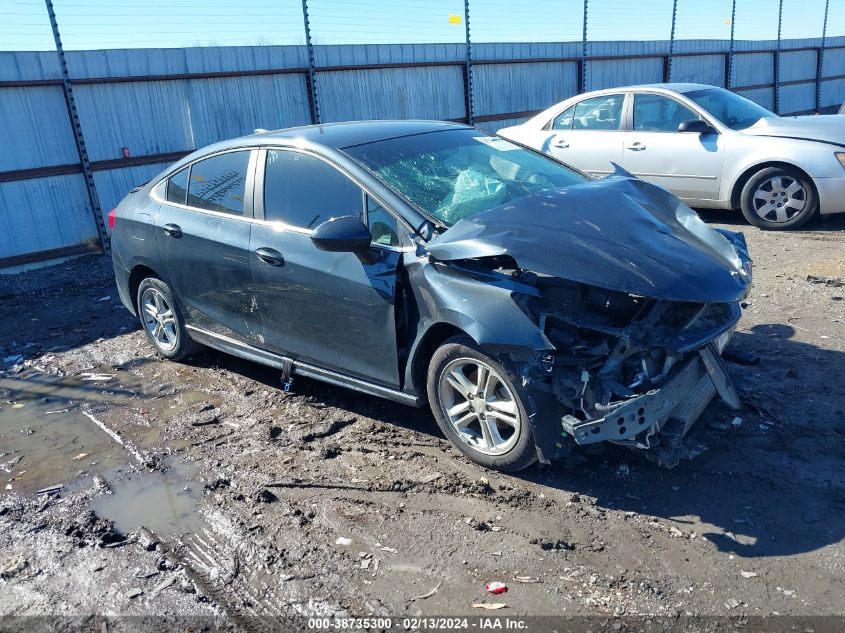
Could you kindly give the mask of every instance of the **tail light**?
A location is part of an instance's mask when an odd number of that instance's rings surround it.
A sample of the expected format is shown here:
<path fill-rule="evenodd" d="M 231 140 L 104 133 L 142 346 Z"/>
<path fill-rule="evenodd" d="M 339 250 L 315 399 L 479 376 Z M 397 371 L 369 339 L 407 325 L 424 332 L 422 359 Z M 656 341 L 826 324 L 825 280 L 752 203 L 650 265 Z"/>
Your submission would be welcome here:
<path fill-rule="evenodd" d="M 110 211 L 107 217 L 108 219 L 108 229 L 113 230 L 115 225 L 116 217 L 116 208 Z"/>

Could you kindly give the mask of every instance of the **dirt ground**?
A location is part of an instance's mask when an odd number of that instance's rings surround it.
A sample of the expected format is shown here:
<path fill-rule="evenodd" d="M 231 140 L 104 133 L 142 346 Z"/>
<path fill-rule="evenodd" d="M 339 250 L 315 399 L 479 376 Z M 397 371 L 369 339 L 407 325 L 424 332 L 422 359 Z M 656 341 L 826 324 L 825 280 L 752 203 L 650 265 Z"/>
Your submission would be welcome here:
<path fill-rule="evenodd" d="M 285 616 L 353 616 L 480 615 L 476 603 L 505 603 L 490 614 L 684 617 L 735 616 L 828 616 L 836 631 L 845 623 L 845 286 L 845 217 L 817 224 L 810 230 L 787 233 L 763 232 L 726 213 L 709 213 L 707 220 L 745 232 L 754 261 L 754 289 L 734 340 L 737 348 L 760 356 L 759 366 L 729 365 L 745 405 L 739 413 L 713 403 L 694 429 L 709 451 L 668 471 L 619 446 L 575 449 L 567 460 L 508 476 L 484 470 L 450 448 L 428 413 L 302 378 L 285 394 L 275 371 L 210 350 L 181 365 L 154 357 L 137 323 L 118 301 L 108 259 L 94 256 L 0 281 L 0 615 L 76 617 L 90 625 L 101 616 L 154 615 L 180 624 L 213 621 L 263 631 Z M 495 597 L 484 592 L 488 581 L 506 582 L 509 592 Z M 821 620 L 808 628 L 826 630 Z"/>

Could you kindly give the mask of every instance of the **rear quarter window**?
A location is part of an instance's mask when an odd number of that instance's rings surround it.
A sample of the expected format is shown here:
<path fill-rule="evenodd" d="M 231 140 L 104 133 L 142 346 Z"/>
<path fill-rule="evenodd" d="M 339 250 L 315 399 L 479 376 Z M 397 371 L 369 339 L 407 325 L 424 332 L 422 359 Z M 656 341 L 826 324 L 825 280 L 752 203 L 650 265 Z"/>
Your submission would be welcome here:
<path fill-rule="evenodd" d="M 176 173 L 168 179 L 166 187 L 166 201 L 184 205 L 186 201 L 188 177 L 190 169 L 189 166 Z"/>

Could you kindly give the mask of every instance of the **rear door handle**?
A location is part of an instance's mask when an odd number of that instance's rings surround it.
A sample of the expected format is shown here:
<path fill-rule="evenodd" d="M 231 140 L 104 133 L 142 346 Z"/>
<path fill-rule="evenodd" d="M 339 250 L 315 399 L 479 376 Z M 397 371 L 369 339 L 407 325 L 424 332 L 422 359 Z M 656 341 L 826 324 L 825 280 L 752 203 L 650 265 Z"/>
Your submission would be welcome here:
<path fill-rule="evenodd" d="M 258 249 L 254 252 L 258 258 L 267 263 L 274 266 L 283 266 L 285 262 L 283 255 L 274 249 L 263 247 Z"/>
<path fill-rule="evenodd" d="M 566 141 L 561 139 L 556 141 L 552 144 L 553 147 L 558 148 L 564 149 L 569 147 L 569 143 Z"/>
<path fill-rule="evenodd" d="M 181 227 L 175 224 L 165 224 L 162 228 L 165 234 L 171 237 L 176 238 L 182 238 L 182 232 Z"/>
<path fill-rule="evenodd" d="M 634 151 L 641 151 L 646 149 L 646 146 L 642 143 L 638 141 L 627 145 L 627 149 Z"/>

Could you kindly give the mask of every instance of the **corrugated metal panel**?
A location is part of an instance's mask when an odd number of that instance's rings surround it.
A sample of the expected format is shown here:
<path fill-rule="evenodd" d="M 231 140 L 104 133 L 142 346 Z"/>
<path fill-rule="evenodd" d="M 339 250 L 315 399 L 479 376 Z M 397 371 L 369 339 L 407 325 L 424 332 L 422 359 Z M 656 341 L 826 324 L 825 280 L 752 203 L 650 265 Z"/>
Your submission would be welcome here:
<path fill-rule="evenodd" d="M 85 184 L 81 175 L 74 174 L 47 178 L 0 183 L 0 258 L 74 245 L 97 238 L 97 232 L 90 210 Z"/>
<path fill-rule="evenodd" d="M 724 55 L 698 55 L 694 56 L 673 57 L 671 81 L 683 82 L 704 83 L 720 86 L 724 86 L 725 64 Z"/>
<path fill-rule="evenodd" d="M 827 107 L 834 106 L 838 107 L 845 103 L 845 80 L 840 79 L 838 80 L 830 80 L 822 82 L 821 107 Z"/>
<path fill-rule="evenodd" d="M 779 110 L 783 114 L 815 110 L 816 87 L 815 83 L 779 87 Z"/>
<path fill-rule="evenodd" d="M 663 78 L 663 61 L 659 58 L 640 58 L 627 60 L 611 60 L 587 61 L 587 82 L 586 91 L 635 84 L 661 82 Z"/>
<path fill-rule="evenodd" d="M 0 154 L 0 171 L 5 171 L 78 162 L 78 157 L 61 88 L 52 86 L 0 89 L 0 143 L 2 147 Z"/>
<path fill-rule="evenodd" d="M 2 51 L 0 55 L 0 81 L 31 80 L 61 79 L 61 71 L 56 53 L 51 51 L 35 52 L 14 52 Z"/>
<path fill-rule="evenodd" d="M 747 98 L 758 103 L 769 110 L 774 110 L 773 97 L 774 90 L 770 88 L 761 88 L 763 89 L 758 89 L 743 91 L 737 91 L 738 93 Z"/>
<path fill-rule="evenodd" d="M 304 75 L 284 75 L 107 84 L 88 84 L 77 86 L 74 92 L 91 160 L 120 158 L 122 147 L 128 147 L 133 156 L 147 155 L 195 149 L 217 141 L 252 133 L 255 128 L 275 129 L 310 123 Z"/>
<path fill-rule="evenodd" d="M 840 75 L 845 74 L 845 49 L 836 49 L 834 50 L 825 50 L 823 57 L 823 71 L 822 76 L 825 77 Z"/>
<path fill-rule="evenodd" d="M 363 119 L 410 118 L 437 119 L 461 118 L 465 116 L 465 107 L 462 69 L 457 66 L 327 72 L 319 73 L 317 79 L 319 89 L 322 118 L 324 122 Z"/>
<path fill-rule="evenodd" d="M 305 46 L 268 46 L 264 47 L 208 47 L 161 49 L 118 49 L 83 51 L 68 51 L 66 55 L 71 76 L 77 78 L 196 73 L 282 68 L 300 68 L 308 65 Z"/>
<path fill-rule="evenodd" d="M 371 44 L 367 45 L 346 45 L 314 46 L 315 65 L 320 66 L 330 66 L 399 63 L 431 61 L 455 61 L 460 62 L 465 59 L 465 46 L 461 44 Z"/>
<path fill-rule="evenodd" d="M 582 52 L 580 42 L 543 42 L 527 43 L 506 42 L 502 43 L 472 43 L 473 60 L 497 60 L 535 58 L 557 58 L 580 57 Z"/>
<path fill-rule="evenodd" d="M 807 79 L 815 79 L 816 73 L 816 51 L 812 50 L 794 52 L 782 51 L 780 57 L 780 81 L 789 81 Z"/>
<path fill-rule="evenodd" d="M 117 205 L 129 192 L 132 188 L 146 183 L 166 168 L 170 163 L 131 167 L 95 172 L 94 177 L 102 209 L 106 213 Z"/>
<path fill-rule="evenodd" d="M 734 58 L 733 86 L 757 85 L 773 82 L 773 54 L 767 53 L 746 53 L 744 54 L 736 54 Z"/>
<path fill-rule="evenodd" d="M 479 115 L 526 111 L 546 108 L 577 93 L 578 79 L 578 64 L 571 63 L 532 63 L 489 65 L 481 65 L 474 68 L 474 80 L 475 114 Z"/>

